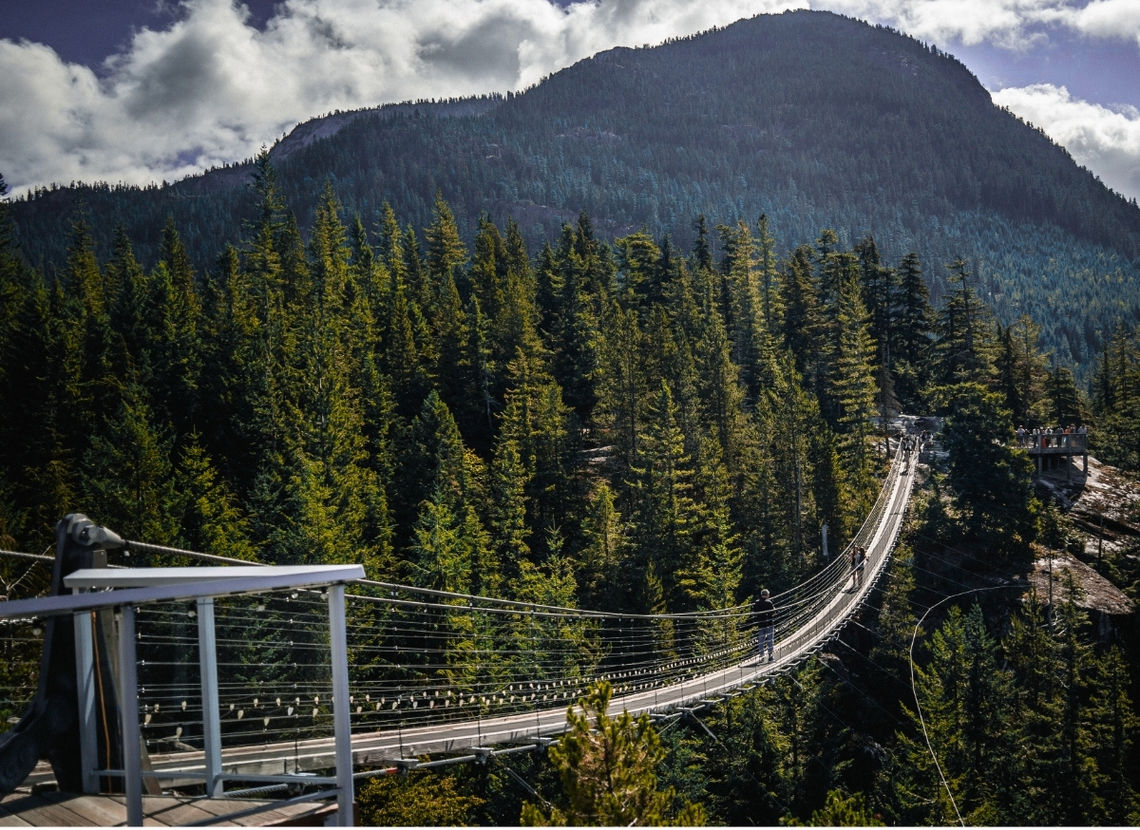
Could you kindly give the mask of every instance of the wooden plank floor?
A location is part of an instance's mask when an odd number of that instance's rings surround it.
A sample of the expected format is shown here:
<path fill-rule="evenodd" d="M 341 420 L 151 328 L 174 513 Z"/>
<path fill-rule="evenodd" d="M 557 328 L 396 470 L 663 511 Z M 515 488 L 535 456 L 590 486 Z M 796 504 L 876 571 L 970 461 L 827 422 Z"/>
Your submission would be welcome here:
<path fill-rule="evenodd" d="M 143 796 L 144 826 L 168 827 L 213 823 L 231 826 L 321 826 L 336 810 L 336 803 L 314 802 L 273 807 L 274 802 L 239 799 L 194 799 L 165 796 Z M 123 795 L 92 795 L 70 794 L 53 791 L 35 792 L 17 790 L 0 799 L 0 826 L 35 827 L 126 826 L 126 803 Z M 228 816 L 262 806 L 268 809 L 234 818 Z"/>

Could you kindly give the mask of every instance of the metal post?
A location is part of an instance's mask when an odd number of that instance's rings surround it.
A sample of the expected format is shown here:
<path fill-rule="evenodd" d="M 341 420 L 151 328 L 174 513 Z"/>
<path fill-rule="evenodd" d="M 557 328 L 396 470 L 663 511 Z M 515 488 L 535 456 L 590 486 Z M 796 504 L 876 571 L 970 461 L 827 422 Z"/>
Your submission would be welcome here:
<path fill-rule="evenodd" d="M 338 791 L 338 803 L 337 822 L 338 826 L 354 826 L 353 805 L 354 800 L 347 653 L 345 599 L 345 589 L 343 583 L 330 585 L 328 591 L 332 685 L 333 689 L 336 772 Z"/>
<path fill-rule="evenodd" d="M 75 649 L 82 785 L 84 793 L 92 794 L 98 792 L 98 778 L 96 774 L 98 740 L 95 715 L 95 687 L 92 612 L 82 611 L 75 614 L 73 618 Z"/>
<path fill-rule="evenodd" d="M 221 766 L 221 744 L 214 602 L 213 597 L 203 597 L 196 600 L 197 608 L 200 678 L 203 713 L 203 742 L 205 758 L 206 792 L 209 797 L 220 797 L 222 793 Z"/>
<path fill-rule="evenodd" d="M 122 690 L 121 724 L 125 779 L 124 779 L 128 826 L 143 826 L 140 743 L 140 731 L 137 708 L 138 694 L 137 668 L 135 642 L 136 631 L 135 610 L 132 605 L 123 605 L 121 609 L 121 617 L 119 629 L 118 652 Z"/>

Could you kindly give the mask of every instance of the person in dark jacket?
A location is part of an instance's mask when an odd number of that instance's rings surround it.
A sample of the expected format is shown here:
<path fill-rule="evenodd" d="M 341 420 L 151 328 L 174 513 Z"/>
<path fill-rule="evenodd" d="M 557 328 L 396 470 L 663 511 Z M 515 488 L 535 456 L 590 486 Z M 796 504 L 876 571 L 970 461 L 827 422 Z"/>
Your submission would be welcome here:
<path fill-rule="evenodd" d="M 855 546 L 852 550 L 851 554 L 852 570 L 852 585 L 851 590 L 854 591 L 863 584 L 863 575 L 867 559 L 866 548 L 862 546 Z"/>
<path fill-rule="evenodd" d="M 768 654 L 768 661 L 772 662 L 774 658 L 774 628 L 776 613 L 775 605 L 770 598 L 770 593 L 768 589 L 762 589 L 760 598 L 754 602 L 754 609 L 757 619 L 759 631 L 759 646 L 758 657 L 762 659 L 766 649 Z"/>

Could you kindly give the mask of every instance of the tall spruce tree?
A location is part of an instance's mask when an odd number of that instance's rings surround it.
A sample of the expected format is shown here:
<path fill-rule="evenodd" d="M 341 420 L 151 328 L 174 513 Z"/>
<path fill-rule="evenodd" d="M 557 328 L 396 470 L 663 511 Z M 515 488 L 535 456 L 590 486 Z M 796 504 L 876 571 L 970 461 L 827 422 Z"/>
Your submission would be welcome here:
<path fill-rule="evenodd" d="M 923 404 L 922 391 L 929 381 L 930 342 L 933 336 L 934 313 L 929 301 L 929 294 L 923 275 L 921 262 L 917 253 L 909 252 L 901 260 L 898 272 L 898 281 L 893 302 L 894 306 L 891 363 L 895 393 L 904 409 L 916 412 Z"/>
<path fill-rule="evenodd" d="M 561 778 L 565 798 L 563 807 L 552 806 L 548 812 L 529 802 L 523 807 L 522 824 L 534 826 L 597 826 L 662 825 L 687 826 L 704 824 L 704 808 L 686 802 L 675 808 L 673 791 L 658 789 L 656 769 L 665 756 L 661 741 L 646 714 L 635 718 L 626 712 L 615 718 L 607 714 L 611 695 L 609 683 L 603 681 L 567 713 L 568 731 L 558 745 L 550 750 L 550 757 Z"/>

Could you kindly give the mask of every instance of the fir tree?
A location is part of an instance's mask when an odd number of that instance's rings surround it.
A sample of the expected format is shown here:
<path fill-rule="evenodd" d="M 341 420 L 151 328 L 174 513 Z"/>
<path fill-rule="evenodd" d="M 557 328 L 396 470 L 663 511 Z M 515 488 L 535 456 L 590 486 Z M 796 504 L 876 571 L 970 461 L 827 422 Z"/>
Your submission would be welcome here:
<path fill-rule="evenodd" d="M 532 803 L 525 803 L 521 820 L 524 825 L 618 826 L 670 824 L 680 826 L 700 825 L 705 822 L 703 807 L 687 803 L 674 807 L 672 790 L 658 790 L 656 769 L 665 755 L 660 739 L 646 715 L 635 718 L 626 712 L 615 718 L 607 715 L 611 694 L 610 684 L 602 682 L 567 713 L 568 730 L 560 742 L 549 750 L 551 761 L 559 771 L 565 795 L 565 807 L 552 807 L 548 813 Z"/>

